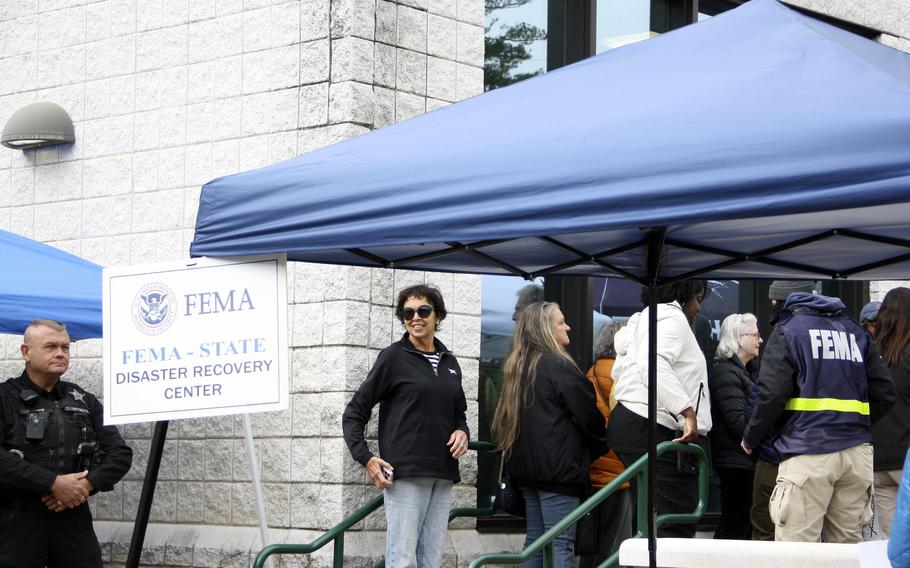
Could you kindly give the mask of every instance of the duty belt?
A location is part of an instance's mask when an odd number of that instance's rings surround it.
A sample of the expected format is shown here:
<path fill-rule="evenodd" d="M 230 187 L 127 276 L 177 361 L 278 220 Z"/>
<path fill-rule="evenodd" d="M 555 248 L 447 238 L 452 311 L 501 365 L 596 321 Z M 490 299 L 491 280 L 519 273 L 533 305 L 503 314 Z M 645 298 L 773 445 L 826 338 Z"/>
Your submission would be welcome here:
<path fill-rule="evenodd" d="M 785 410 L 814 412 L 823 411 L 831 411 L 849 413 L 857 413 L 863 415 L 870 415 L 870 409 L 869 403 L 856 400 L 829 398 L 791 398 L 786 403 Z"/>

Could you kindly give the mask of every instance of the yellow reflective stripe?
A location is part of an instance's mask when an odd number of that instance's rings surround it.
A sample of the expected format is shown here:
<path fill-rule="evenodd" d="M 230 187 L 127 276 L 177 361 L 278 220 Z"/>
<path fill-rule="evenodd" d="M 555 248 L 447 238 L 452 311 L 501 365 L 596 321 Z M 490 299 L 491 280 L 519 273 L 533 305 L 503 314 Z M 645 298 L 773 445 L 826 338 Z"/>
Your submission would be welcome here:
<path fill-rule="evenodd" d="M 870 415 L 869 403 L 856 400 L 849 400 L 830 398 L 792 398 L 786 403 L 785 410 L 802 411 L 826 411 L 849 412 L 858 413 L 862 415 Z"/>

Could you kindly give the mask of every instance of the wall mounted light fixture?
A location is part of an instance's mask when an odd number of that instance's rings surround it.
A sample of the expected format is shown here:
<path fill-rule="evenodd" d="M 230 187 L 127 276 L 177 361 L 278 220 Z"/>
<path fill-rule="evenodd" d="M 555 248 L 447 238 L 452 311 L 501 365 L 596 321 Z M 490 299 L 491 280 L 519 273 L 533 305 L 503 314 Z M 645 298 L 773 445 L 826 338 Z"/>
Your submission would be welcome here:
<path fill-rule="evenodd" d="M 48 102 L 39 102 L 24 107 L 12 114 L 6 123 L 0 136 L 0 144 L 9 148 L 22 150 L 61 144 L 73 143 L 75 139 L 73 123 L 66 111 L 58 105 Z"/>

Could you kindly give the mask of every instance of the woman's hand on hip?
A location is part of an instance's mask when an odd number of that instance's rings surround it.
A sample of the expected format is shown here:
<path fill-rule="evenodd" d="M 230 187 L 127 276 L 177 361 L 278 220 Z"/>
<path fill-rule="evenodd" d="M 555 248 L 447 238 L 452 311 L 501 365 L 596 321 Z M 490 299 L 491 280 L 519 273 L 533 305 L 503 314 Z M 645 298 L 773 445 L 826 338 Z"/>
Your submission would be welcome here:
<path fill-rule="evenodd" d="M 468 438 L 467 433 L 461 430 L 455 430 L 450 436 L 449 440 L 446 445 L 450 448 L 450 452 L 453 458 L 458 459 L 468 451 Z"/>
<path fill-rule="evenodd" d="M 393 471 L 392 465 L 377 456 L 373 456 L 367 463 L 365 468 L 370 479 L 376 488 L 383 489 L 393 486 L 393 482 L 391 478 L 386 476 L 385 469 L 389 472 Z"/>
<path fill-rule="evenodd" d="M 673 440 L 673 442 L 686 443 L 693 442 L 698 439 L 697 422 L 697 418 L 695 413 L 690 407 L 683 411 L 683 415 L 685 419 L 685 423 L 682 436 Z"/>

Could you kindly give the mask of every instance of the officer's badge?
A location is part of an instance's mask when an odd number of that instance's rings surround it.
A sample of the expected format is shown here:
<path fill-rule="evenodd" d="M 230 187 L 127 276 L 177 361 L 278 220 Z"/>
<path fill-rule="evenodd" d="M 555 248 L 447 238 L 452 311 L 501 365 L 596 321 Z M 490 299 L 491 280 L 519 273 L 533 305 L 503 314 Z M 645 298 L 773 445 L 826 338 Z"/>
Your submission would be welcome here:
<path fill-rule="evenodd" d="M 85 393 L 77 391 L 74 389 L 69 392 L 69 394 L 75 401 L 85 403 Z"/>

